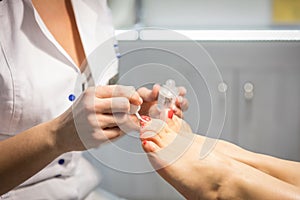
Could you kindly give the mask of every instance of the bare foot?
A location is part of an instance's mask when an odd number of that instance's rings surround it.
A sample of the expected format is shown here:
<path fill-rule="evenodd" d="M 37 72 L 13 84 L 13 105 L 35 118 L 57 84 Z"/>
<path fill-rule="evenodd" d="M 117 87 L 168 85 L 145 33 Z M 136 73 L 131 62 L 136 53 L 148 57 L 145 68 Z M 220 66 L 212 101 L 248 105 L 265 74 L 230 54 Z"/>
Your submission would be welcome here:
<path fill-rule="evenodd" d="M 158 173 L 187 199 L 293 199 L 300 196 L 299 188 L 278 179 L 267 174 L 240 160 L 240 156 L 246 156 L 245 151 L 236 146 L 221 140 L 210 152 L 206 157 L 200 159 L 200 153 L 205 140 L 211 139 L 189 132 L 184 121 L 174 116 L 173 120 L 168 120 L 166 123 L 160 120 L 147 118 L 148 122 L 142 125 L 141 134 L 142 146 L 147 154 L 152 165 Z M 177 134 L 174 130 L 181 130 Z"/>
<path fill-rule="evenodd" d="M 200 159 L 200 153 L 202 145 L 204 141 L 204 137 L 192 133 L 185 121 L 175 116 L 174 115 L 173 120 L 168 120 L 167 123 L 157 119 L 152 119 L 148 118 L 148 123 L 142 124 L 141 134 L 142 146 L 145 151 L 148 155 L 150 162 L 160 175 L 188 199 L 213 199 L 217 198 L 222 185 L 223 185 L 227 182 L 236 180 L 230 178 L 229 170 L 233 170 L 227 166 L 233 165 L 225 157 L 223 154 L 213 150 L 208 156 L 201 160 Z M 178 132 L 177 134 L 174 130 Z"/>

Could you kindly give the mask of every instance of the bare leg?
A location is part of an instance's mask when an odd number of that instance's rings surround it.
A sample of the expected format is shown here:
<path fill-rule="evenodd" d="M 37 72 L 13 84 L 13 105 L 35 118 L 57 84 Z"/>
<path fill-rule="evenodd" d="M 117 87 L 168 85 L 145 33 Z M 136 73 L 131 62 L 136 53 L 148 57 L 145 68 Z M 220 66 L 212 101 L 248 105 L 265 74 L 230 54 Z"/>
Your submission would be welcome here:
<path fill-rule="evenodd" d="M 267 174 L 231 156 L 235 153 L 236 156 L 249 153 L 247 151 L 240 153 L 238 148 L 233 145 L 230 151 L 238 151 L 236 152 L 224 152 L 227 143 L 221 143 L 205 158 L 200 161 L 199 156 L 204 137 L 188 133 L 180 133 L 179 135 L 173 131 L 170 127 L 159 120 L 152 120 L 149 125 L 141 130 L 142 145 L 144 149 L 148 154 L 149 160 L 160 175 L 188 199 L 271 199 L 293 199 L 300 198 L 300 189 L 292 185 Z M 184 142 L 188 140 L 191 144 L 183 154 L 175 160 L 168 160 L 167 156 L 174 156 L 171 154 L 181 147 L 176 142 L 176 140 Z M 226 154 L 232 154 L 229 156 Z"/>
<path fill-rule="evenodd" d="M 217 150 L 238 161 L 242 162 L 259 170 L 281 180 L 296 186 L 300 188 L 300 163 L 281 159 L 266 155 L 256 153 L 248 151 L 228 142 L 220 140 L 216 147 Z"/>
<path fill-rule="evenodd" d="M 281 159 L 266 155 L 256 153 L 246 150 L 231 143 L 227 142 L 223 140 L 219 140 L 216 146 L 216 151 L 222 153 L 231 158 L 255 168 L 274 177 L 291 184 L 296 186 L 300 188 L 300 163 Z M 168 126 L 177 133 L 181 131 L 192 132 L 190 128 L 188 128 L 188 124 L 183 120 L 175 116 L 173 119 L 168 121 Z M 203 140 L 206 137 L 200 136 Z"/>

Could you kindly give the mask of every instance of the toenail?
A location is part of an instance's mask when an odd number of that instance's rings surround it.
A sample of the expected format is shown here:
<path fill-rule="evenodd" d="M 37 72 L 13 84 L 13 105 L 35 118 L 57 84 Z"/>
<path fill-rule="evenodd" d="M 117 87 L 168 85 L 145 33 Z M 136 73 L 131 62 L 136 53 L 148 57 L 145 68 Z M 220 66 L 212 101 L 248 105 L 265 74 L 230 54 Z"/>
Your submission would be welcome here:
<path fill-rule="evenodd" d="M 172 119 L 174 114 L 174 110 L 170 109 L 168 112 L 168 118 L 171 119 Z"/>
<path fill-rule="evenodd" d="M 144 121 L 140 121 L 140 126 L 143 128 L 146 124 Z"/>

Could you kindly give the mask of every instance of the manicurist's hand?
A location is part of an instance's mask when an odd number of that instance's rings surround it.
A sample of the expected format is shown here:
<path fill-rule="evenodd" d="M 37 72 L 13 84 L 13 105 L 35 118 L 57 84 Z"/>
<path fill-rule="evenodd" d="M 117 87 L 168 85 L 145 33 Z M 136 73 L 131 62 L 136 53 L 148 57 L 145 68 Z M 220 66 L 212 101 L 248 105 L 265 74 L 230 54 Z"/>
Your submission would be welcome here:
<path fill-rule="evenodd" d="M 133 87 L 115 85 L 117 86 L 101 86 L 93 88 L 90 88 L 84 92 L 74 104 L 73 107 L 57 118 L 56 122 L 58 123 L 57 142 L 61 148 L 65 151 L 78 150 L 82 150 L 90 148 L 97 147 L 102 143 L 119 137 L 124 132 L 139 128 L 137 119 L 134 115 L 130 115 L 130 104 L 137 105 L 142 105 L 142 100 Z"/>
<path fill-rule="evenodd" d="M 142 100 L 133 87 L 123 86 L 98 86 L 100 87 L 90 88 L 83 93 L 76 101 L 73 106 L 61 115 L 54 119 L 44 123 L 39 124 L 14 136 L 4 140 L 0 141 L 1 156 L 0 157 L 0 196 L 17 186 L 39 171 L 60 155 L 68 151 L 83 150 L 90 148 L 97 147 L 104 142 L 118 137 L 125 131 L 139 128 L 137 118 L 133 115 L 128 114 L 130 110 L 130 104 L 138 105 L 142 104 Z"/>
<path fill-rule="evenodd" d="M 160 85 L 156 84 L 155 84 L 151 90 L 144 87 L 138 89 L 138 93 L 141 97 L 143 100 L 142 108 L 140 112 L 143 115 L 156 116 L 158 111 L 156 107 L 160 88 Z M 176 107 L 174 110 L 174 114 L 180 117 L 184 116 L 183 115 L 183 112 L 187 110 L 188 108 L 188 101 L 185 97 L 186 93 L 186 89 L 183 87 L 178 87 L 179 95 L 179 96 L 176 100 Z"/>

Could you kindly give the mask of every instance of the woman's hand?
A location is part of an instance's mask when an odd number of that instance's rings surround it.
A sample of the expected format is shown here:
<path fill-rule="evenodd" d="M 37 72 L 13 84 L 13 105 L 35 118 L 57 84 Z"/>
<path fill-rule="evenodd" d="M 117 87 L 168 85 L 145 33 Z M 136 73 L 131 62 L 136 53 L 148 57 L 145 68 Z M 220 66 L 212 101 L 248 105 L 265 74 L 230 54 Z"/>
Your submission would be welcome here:
<path fill-rule="evenodd" d="M 157 108 L 156 108 L 158 96 L 159 95 L 160 85 L 156 84 L 155 84 L 152 89 L 153 90 L 150 90 L 144 87 L 138 89 L 138 93 L 141 97 L 143 100 L 142 108 L 141 109 L 140 114 L 143 115 L 155 116 L 159 115 Z M 183 87 L 178 87 L 179 95 L 179 96 L 176 100 L 176 107 L 174 111 L 174 114 L 182 118 L 183 114 L 183 112 L 187 110 L 188 108 L 188 100 L 184 97 L 186 94 L 186 89 Z"/>
<path fill-rule="evenodd" d="M 138 121 L 135 116 L 129 114 L 130 104 L 141 105 L 143 101 L 133 87 L 121 86 L 98 86 L 100 87 L 90 88 L 83 93 L 76 101 L 73 106 L 61 115 L 53 120 L 37 125 L 14 136 L 0 142 L 1 155 L 0 158 L 0 195 L 4 194 L 26 180 L 46 166 L 58 156 L 69 151 L 84 150 L 88 148 L 98 147 L 103 142 L 116 138 L 121 135 L 123 131 L 139 128 Z"/>
<path fill-rule="evenodd" d="M 139 128 L 137 118 L 133 115 L 128 114 L 130 111 L 130 104 L 138 105 L 142 105 L 142 100 L 133 87 L 125 86 L 100 86 L 93 88 L 89 88 L 81 95 L 70 109 L 56 119 L 59 125 L 57 129 L 57 142 L 64 151 L 81 150 L 97 147 L 102 143 L 120 136 L 124 132 Z"/>

